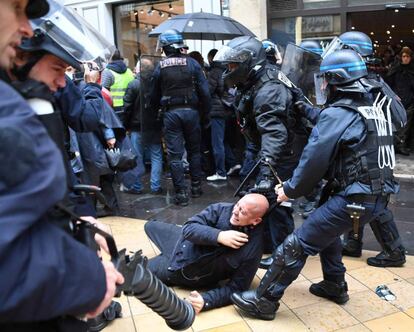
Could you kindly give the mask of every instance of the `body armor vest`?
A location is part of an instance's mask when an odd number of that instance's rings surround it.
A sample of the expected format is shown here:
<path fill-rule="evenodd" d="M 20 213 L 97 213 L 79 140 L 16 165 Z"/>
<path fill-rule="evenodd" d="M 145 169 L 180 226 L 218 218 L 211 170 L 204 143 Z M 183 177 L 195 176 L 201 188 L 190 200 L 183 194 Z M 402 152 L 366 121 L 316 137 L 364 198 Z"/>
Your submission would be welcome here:
<path fill-rule="evenodd" d="M 172 56 L 160 61 L 160 80 L 162 93 L 161 106 L 167 107 L 178 106 L 186 106 L 184 105 L 196 106 L 193 100 L 193 95 L 195 92 L 195 85 L 193 76 L 188 61 L 187 57 Z"/>
<path fill-rule="evenodd" d="M 362 99 L 359 103 L 352 99 L 342 99 L 328 106 L 333 107 L 340 107 L 352 110 L 358 113 L 364 121 L 366 130 L 365 136 L 357 143 L 349 146 L 345 149 L 339 151 L 339 158 L 334 167 L 333 177 L 337 182 L 341 190 L 345 189 L 348 185 L 358 182 L 371 186 L 372 194 L 376 195 L 384 193 L 384 186 L 386 181 L 393 182 L 393 166 L 392 157 L 395 162 L 392 131 L 391 127 L 379 113 L 380 109 L 375 113 L 375 105 L 368 105 Z"/>

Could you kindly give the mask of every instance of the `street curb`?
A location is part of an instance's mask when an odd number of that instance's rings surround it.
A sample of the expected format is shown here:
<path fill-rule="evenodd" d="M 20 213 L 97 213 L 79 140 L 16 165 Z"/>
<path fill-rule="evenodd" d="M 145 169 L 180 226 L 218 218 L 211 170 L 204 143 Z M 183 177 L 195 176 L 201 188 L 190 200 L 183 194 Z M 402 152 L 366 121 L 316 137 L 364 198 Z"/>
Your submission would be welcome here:
<path fill-rule="evenodd" d="M 412 174 L 394 174 L 394 177 L 397 178 L 404 179 L 408 179 L 412 180 L 414 179 L 414 175 Z"/>

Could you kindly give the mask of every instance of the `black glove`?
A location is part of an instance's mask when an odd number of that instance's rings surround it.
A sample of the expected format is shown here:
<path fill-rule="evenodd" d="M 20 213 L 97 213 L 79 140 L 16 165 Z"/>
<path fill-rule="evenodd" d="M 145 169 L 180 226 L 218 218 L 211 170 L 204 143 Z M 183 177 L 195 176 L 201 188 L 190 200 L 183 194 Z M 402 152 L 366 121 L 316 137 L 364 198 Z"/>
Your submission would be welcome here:
<path fill-rule="evenodd" d="M 305 115 L 306 113 L 306 109 L 309 104 L 303 101 L 296 101 L 298 102 L 294 103 L 294 110 L 302 115 Z"/>

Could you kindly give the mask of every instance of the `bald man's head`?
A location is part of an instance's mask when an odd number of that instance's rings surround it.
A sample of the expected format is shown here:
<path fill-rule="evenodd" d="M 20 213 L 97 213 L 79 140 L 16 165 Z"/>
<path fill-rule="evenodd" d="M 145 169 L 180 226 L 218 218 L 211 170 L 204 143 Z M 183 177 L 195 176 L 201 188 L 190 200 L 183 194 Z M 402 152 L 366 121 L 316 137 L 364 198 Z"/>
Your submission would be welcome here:
<path fill-rule="evenodd" d="M 233 209 L 233 212 L 230 221 L 231 224 L 235 226 L 242 226 L 255 225 L 259 224 L 262 220 L 263 215 L 265 214 L 269 207 L 269 203 L 265 196 L 258 194 L 247 194 L 236 203 Z"/>

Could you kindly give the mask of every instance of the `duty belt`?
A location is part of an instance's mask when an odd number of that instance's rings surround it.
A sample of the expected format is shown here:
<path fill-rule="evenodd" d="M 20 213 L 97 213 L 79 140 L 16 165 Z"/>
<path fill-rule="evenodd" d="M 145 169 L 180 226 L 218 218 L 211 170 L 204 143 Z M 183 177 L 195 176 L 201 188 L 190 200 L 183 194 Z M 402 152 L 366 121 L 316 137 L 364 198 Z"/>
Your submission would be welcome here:
<path fill-rule="evenodd" d="M 376 203 L 378 197 L 377 195 L 361 194 L 355 194 L 347 196 L 347 200 L 348 199 L 356 203 Z"/>

